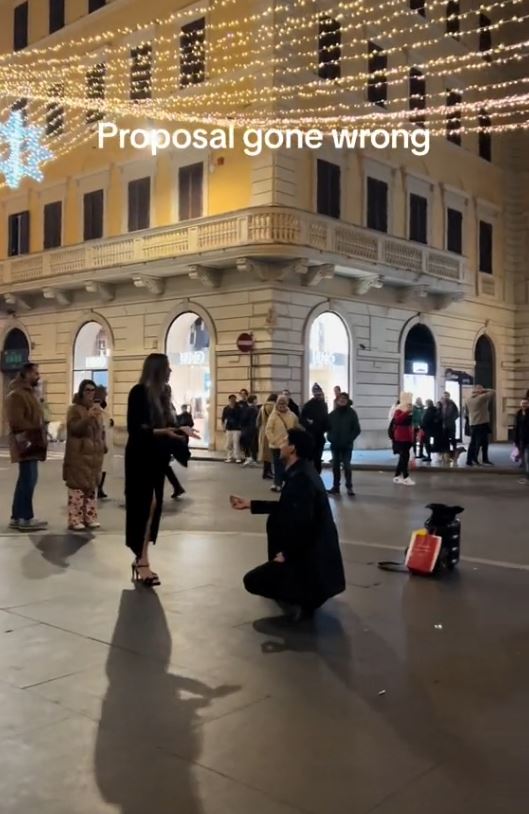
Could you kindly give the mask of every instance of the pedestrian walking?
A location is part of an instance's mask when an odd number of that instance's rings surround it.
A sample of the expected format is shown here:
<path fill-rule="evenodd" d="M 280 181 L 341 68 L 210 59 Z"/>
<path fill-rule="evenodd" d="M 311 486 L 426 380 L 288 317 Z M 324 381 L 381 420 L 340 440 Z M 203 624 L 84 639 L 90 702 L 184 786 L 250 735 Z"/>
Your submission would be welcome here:
<path fill-rule="evenodd" d="M 451 397 L 449 392 L 445 391 L 442 397 L 439 410 L 440 414 L 440 425 L 442 439 L 441 443 L 443 453 L 446 462 L 453 461 L 454 465 L 456 464 L 460 453 L 463 449 L 458 447 L 456 426 L 459 415 L 459 409 Z"/>
<path fill-rule="evenodd" d="M 490 423 L 491 419 L 490 413 L 495 391 L 491 389 L 487 390 L 481 385 L 477 384 L 466 402 L 470 432 L 470 442 L 467 455 L 467 466 L 479 465 L 478 455 L 482 450 L 482 463 L 489 466 L 493 465 L 488 456 L 489 436 L 491 429 Z"/>
<path fill-rule="evenodd" d="M 335 386 L 333 389 L 334 396 L 333 405 L 333 410 L 337 409 L 339 405 L 339 399 L 342 392 L 340 386 Z"/>
<path fill-rule="evenodd" d="M 223 409 L 222 418 L 222 424 L 226 437 L 226 457 L 225 462 L 231 462 L 242 463 L 242 455 L 240 447 L 241 429 L 241 408 L 237 401 L 237 397 L 233 394 L 229 396 L 228 403 Z"/>
<path fill-rule="evenodd" d="M 263 479 L 273 479 L 273 467 L 272 469 L 273 458 L 272 454 L 266 433 L 266 428 L 268 420 L 275 406 L 277 399 L 277 394 L 272 393 L 260 409 L 257 420 L 258 440 L 258 460 L 263 463 L 263 470 L 262 475 Z"/>
<path fill-rule="evenodd" d="M 101 477 L 104 458 L 106 451 L 103 412 L 101 404 L 95 403 L 96 385 L 92 380 L 87 379 L 82 381 L 67 414 L 66 421 L 66 442 L 63 466 L 63 478 L 68 490 L 68 528 L 73 531 L 93 530 L 100 527 L 98 520 L 96 496 Z"/>
<path fill-rule="evenodd" d="M 311 436 L 313 441 L 314 456 L 313 463 L 319 475 L 322 469 L 322 458 L 325 441 L 325 434 L 328 429 L 328 410 L 323 391 L 319 384 L 315 383 L 312 388 L 313 397 L 304 405 L 301 414 L 301 423 L 307 430 Z"/>
<path fill-rule="evenodd" d="M 421 433 L 422 421 L 425 408 L 421 398 L 418 396 L 413 407 L 412 422 L 414 438 L 414 457 L 417 459 L 423 459 L 423 443 Z"/>
<path fill-rule="evenodd" d="M 338 405 L 330 414 L 328 419 L 329 429 L 327 436 L 331 447 L 333 474 L 333 485 L 329 493 L 335 495 L 340 494 L 341 468 L 344 470 L 346 491 L 349 496 L 354 496 L 351 461 L 355 439 L 360 435 L 361 430 L 357 412 L 353 409 L 348 392 L 341 392 L 337 399 Z"/>
<path fill-rule="evenodd" d="M 399 459 L 397 465 L 394 478 L 394 483 L 410 486 L 416 485 L 409 475 L 409 469 L 410 451 L 414 443 L 413 416 L 412 394 L 404 392 L 401 395 L 399 404 L 395 412 L 392 420 L 393 426 L 393 449 L 394 453 L 399 455 Z"/>
<path fill-rule="evenodd" d="M 345 576 L 337 531 L 323 483 L 310 462 L 313 456 L 311 436 L 300 428 L 288 430 L 281 449 L 282 466 L 285 472 L 285 484 L 279 501 L 252 501 L 236 496 L 230 498 L 231 506 L 237 510 L 250 510 L 252 514 L 267 514 L 268 561 L 247 573 L 243 580 L 246 589 L 249 593 L 292 605 L 293 618 L 298 621 L 311 616 L 325 601 L 345 590 Z"/>
<path fill-rule="evenodd" d="M 12 506 L 10 527 L 23 531 L 38 531 L 47 528 L 47 522 L 34 518 L 33 498 L 38 478 L 38 462 L 46 460 L 47 448 L 47 439 L 42 409 L 36 390 L 40 378 L 38 366 L 28 361 L 23 367 L 11 385 L 6 401 L 6 414 L 9 427 L 9 441 L 11 461 L 18 464 L 19 471 Z"/>
<path fill-rule="evenodd" d="M 275 406 L 268 420 L 265 431 L 272 454 L 274 474 L 274 484 L 271 488 L 271 491 L 280 492 L 283 483 L 284 471 L 280 453 L 281 449 L 285 442 L 289 430 L 299 426 L 299 422 L 298 418 L 288 407 L 288 401 L 286 396 L 280 395 L 277 399 Z"/>
<path fill-rule="evenodd" d="M 171 455 L 185 465 L 189 457 L 188 447 L 174 427 L 168 384 L 171 372 L 168 358 L 165 354 L 153 353 L 146 357 L 139 383 L 132 388 L 128 398 L 127 419 L 128 439 L 125 452 L 126 540 L 126 546 L 133 551 L 135 557 L 132 567 L 133 579 L 148 587 L 152 587 L 160 584 L 159 576 L 151 568 L 149 560 L 149 546 L 156 544 L 162 512 L 164 482 Z M 189 437 L 198 437 L 194 429 L 183 427 L 180 431 Z"/>
<path fill-rule="evenodd" d="M 184 404 L 180 406 L 181 412 L 177 416 L 177 426 L 180 428 L 185 427 L 194 428 L 194 420 L 189 410 L 189 405 Z"/>
<path fill-rule="evenodd" d="M 259 409 L 257 405 L 257 396 L 254 394 L 249 395 L 243 412 L 241 418 L 241 446 L 244 456 L 243 466 L 247 467 L 251 465 L 257 464 L 258 450 L 258 444 L 257 421 L 259 413 Z"/>
<path fill-rule="evenodd" d="M 425 403 L 425 408 L 422 420 L 421 430 L 423 434 L 423 442 L 426 453 L 426 457 L 423 459 L 425 463 L 431 463 L 432 461 L 431 455 L 432 449 L 432 439 L 434 439 L 438 436 L 439 418 L 438 411 L 432 400 L 428 399 Z"/>
<path fill-rule="evenodd" d="M 515 416 L 514 441 L 525 472 L 526 479 L 520 482 L 529 482 L 529 399 L 526 398 L 521 401 L 520 408 Z"/>
<path fill-rule="evenodd" d="M 172 500 L 177 500 L 181 495 L 185 494 L 185 490 L 181 484 L 172 465 L 172 456 L 166 470 L 166 477 L 172 487 L 173 491 L 171 497 Z M 179 432 L 181 426 L 189 426 L 188 423 L 180 425 L 178 416 L 172 400 L 172 392 L 169 384 L 166 389 L 166 393 L 170 406 L 171 421 L 170 426 L 174 428 L 182 441 L 188 445 L 188 436 Z"/>

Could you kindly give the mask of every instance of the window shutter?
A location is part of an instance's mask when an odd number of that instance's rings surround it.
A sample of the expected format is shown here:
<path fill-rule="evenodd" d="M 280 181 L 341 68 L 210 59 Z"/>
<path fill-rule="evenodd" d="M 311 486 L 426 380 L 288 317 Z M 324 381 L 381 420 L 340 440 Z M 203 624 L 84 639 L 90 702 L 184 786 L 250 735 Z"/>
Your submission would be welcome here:
<path fill-rule="evenodd" d="M 493 272 L 492 256 L 493 252 L 493 228 L 491 223 L 480 221 L 479 224 L 479 270 L 483 273 L 492 274 Z"/>
<path fill-rule="evenodd" d="M 367 179 L 367 227 L 382 232 L 388 232 L 388 185 L 383 181 L 369 177 Z"/>
<path fill-rule="evenodd" d="M 462 213 L 458 210 L 447 208 L 447 249 L 458 254 L 462 254 Z"/>
<path fill-rule="evenodd" d="M 63 204 L 59 201 L 44 205 L 44 238 L 43 243 L 44 249 L 56 248 L 61 245 L 62 206 L 62 205 Z"/>
<path fill-rule="evenodd" d="M 318 159 L 317 164 L 317 213 L 336 218 L 340 218 L 341 212 L 341 170 L 339 166 L 333 163 Z"/>
<path fill-rule="evenodd" d="M 409 198 L 410 210 L 409 235 L 410 240 L 426 244 L 427 242 L 427 199 L 422 196 L 411 193 Z"/>

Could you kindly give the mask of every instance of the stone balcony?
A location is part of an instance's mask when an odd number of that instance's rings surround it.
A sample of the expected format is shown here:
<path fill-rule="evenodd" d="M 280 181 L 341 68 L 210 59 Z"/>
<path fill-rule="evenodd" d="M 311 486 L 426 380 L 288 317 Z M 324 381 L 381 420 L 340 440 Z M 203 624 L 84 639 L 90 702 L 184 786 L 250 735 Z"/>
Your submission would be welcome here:
<path fill-rule="evenodd" d="M 269 271 L 287 263 L 300 273 L 304 285 L 317 284 L 322 278 L 336 275 L 352 278 L 360 294 L 371 287 L 394 286 L 405 292 L 413 291 L 454 298 L 462 297 L 466 290 L 465 261 L 463 257 L 305 211 L 282 207 L 258 207 L 231 213 L 74 245 L 9 259 L 0 263 L 0 293 L 9 305 L 10 298 L 41 292 L 51 300 L 60 292 L 67 301 L 69 291 L 84 287 L 88 289 L 133 279 L 138 286 L 141 274 L 148 281 L 161 280 L 165 277 L 190 274 L 213 286 L 219 285 L 222 269 L 237 267 L 244 271 L 245 262 Z"/>

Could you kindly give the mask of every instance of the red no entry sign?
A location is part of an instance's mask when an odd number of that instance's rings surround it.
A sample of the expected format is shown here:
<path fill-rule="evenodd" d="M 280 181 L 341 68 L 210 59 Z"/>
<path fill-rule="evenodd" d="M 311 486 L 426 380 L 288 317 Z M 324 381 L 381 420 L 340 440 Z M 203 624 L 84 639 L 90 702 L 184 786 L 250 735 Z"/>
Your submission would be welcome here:
<path fill-rule="evenodd" d="M 239 351 L 244 353 L 248 353 L 252 351 L 254 347 L 254 339 L 252 334 L 248 333 L 241 333 L 237 339 L 237 347 Z"/>

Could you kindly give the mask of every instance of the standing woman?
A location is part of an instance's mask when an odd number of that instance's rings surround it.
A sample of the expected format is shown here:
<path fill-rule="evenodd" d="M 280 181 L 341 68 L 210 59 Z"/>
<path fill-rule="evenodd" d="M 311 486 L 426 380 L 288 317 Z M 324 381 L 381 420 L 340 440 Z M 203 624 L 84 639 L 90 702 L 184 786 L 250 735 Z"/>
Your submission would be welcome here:
<path fill-rule="evenodd" d="M 414 443 L 413 414 L 412 394 L 404 392 L 401 395 L 399 403 L 393 417 L 394 428 L 393 433 L 393 447 L 394 453 L 399 455 L 399 458 L 394 478 L 394 482 L 408 486 L 412 486 L 416 483 L 409 477 L 409 469 L 410 451 Z"/>
<path fill-rule="evenodd" d="M 284 465 L 280 456 L 281 449 L 284 445 L 288 436 L 288 431 L 299 426 L 299 418 L 288 408 L 288 398 L 281 394 L 277 399 L 274 407 L 266 425 L 266 435 L 273 456 L 274 476 L 274 484 L 271 488 L 271 491 L 280 492 L 283 484 L 285 473 Z"/>
<path fill-rule="evenodd" d="M 272 454 L 266 434 L 266 427 L 270 416 L 274 408 L 277 397 L 277 393 L 272 393 L 260 409 L 257 420 L 258 438 L 258 460 L 263 463 L 263 471 L 262 475 L 263 479 L 273 479 L 272 466 Z"/>
<path fill-rule="evenodd" d="M 182 461 L 187 461 L 189 454 L 186 443 L 176 431 L 168 385 L 171 371 L 166 354 L 154 353 L 146 357 L 140 380 L 129 392 L 127 418 L 128 440 L 125 453 L 126 541 L 126 545 L 133 551 L 135 558 L 132 568 L 133 578 L 149 587 L 161 584 L 158 575 L 150 569 L 148 554 L 149 543 L 156 544 L 162 510 L 164 482 L 171 455 Z M 179 432 L 189 436 L 198 437 L 191 428 L 182 428 Z"/>
<path fill-rule="evenodd" d="M 83 380 L 68 412 L 66 422 L 67 434 L 63 470 L 63 478 L 68 488 L 68 529 L 75 531 L 81 531 L 87 529 L 96 529 L 100 527 L 97 516 L 96 494 L 100 480 L 105 450 L 105 441 L 102 408 L 94 402 L 96 386 L 92 380 Z"/>

